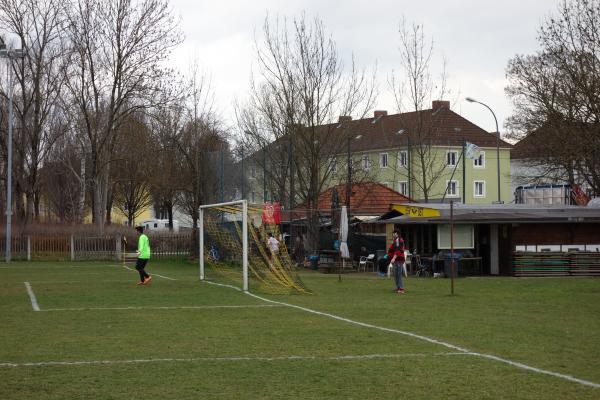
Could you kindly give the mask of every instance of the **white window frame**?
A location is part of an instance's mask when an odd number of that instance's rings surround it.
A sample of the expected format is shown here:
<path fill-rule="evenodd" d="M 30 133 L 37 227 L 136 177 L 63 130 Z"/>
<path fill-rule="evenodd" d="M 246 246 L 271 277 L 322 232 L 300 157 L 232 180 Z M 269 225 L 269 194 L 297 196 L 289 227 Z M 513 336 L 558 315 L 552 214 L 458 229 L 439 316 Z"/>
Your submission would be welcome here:
<path fill-rule="evenodd" d="M 446 166 L 449 167 L 453 167 L 457 166 L 458 162 L 458 151 L 454 150 L 450 150 L 446 152 Z M 450 164 L 450 154 L 453 154 L 453 164 Z"/>
<path fill-rule="evenodd" d="M 481 180 L 477 180 L 473 182 L 473 196 L 479 198 L 485 198 L 486 196 L 486 182 Z M 480 184 L 481 184 L 482 193 L 480 194 L 477 193 L 477 185 Z"/>
<path fill-rule="evenodd" d="M 398 192 L 403 195 L 406 196 L 408 196 L 408 181 L 399 181 L 398 184 Z M 403 187 L 404 185 L 404 189 L 403 191 Z"/>
<path fill-rule="evenodd" d="M 388 159 L 388 153 L 386 152 L 384 153 L 380 153 L 379 162 L 380 160 L 380 168 L 388 168 L 389 164 Z"/>
<path fill-rule="evenodd" d="M 473 167 L 476 168 L 485 168 L 485 151 L 480 151 L 479 153 L 479 157 L 474 159 L 473 160 Z M 478 163 L 481 162 L 481 164 Z"/>
<path fill-rule="evenodd" d="M 364 154 L 361 159 L 361 165 L 363 170 L 369 170 L 370 166 L 371 166 L 371 162 L 369 154 Z"/>
<path fill-rule="evenodd" d="M 455 197 L 459 197 L 459 184 L 457 180 L 447 180 L 446 183 L 446 197 L 450 198 L 450 197 L 454 198 Z M 450 184 L 453 183 L 455 192 L 453 193 L 450 192 Z"/>
<path fill-rule="evenodd" d="M 405 150 L 401 150 L 403 151 L 398 151 L 397 158 L 397 166 L 400 167 L 407 167 L 408 161 L 408 152 Z"/>

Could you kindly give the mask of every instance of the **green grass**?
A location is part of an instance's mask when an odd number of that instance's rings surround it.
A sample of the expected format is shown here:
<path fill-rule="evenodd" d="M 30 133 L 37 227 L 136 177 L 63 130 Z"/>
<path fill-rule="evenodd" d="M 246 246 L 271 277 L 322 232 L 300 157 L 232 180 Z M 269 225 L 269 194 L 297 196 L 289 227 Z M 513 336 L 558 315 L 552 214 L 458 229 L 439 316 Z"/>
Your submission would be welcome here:
<path fill-rule="evenodd" d="M 276 306 L 232 289 L 198 282 L 196 265 L 163 260 L 151 260 L 147 271 L 177 280 L 166 280 L 155 275 L 151 287 L 136 286 L 137 274 L 112 262 L 49 262 L 0 264 L 0 365 L 0 399 L 271 399 L 275 398 L 348 399 L 599 399 L 600 389 L 556 377 L 538 373 L 484 357 L 460 353 L 456 350 L 403 334 L 371 328 L 285 306 Z M 449 295 L 450 283 L 447 279 L 408 278 L 406 295 L 392 294 L 392 281 L 369 274 L 344 274 L 340 283 L 337 276 L 302 271 L 302 278 L 314 295 L 259 296 L 383 328 L 425 336 L 469 350 L 600 384 L 600 278 L 479 278 L 457 279 L 454 297 Z M 30 283 L 42 311 L 34 312 L 24 282 Z"/>

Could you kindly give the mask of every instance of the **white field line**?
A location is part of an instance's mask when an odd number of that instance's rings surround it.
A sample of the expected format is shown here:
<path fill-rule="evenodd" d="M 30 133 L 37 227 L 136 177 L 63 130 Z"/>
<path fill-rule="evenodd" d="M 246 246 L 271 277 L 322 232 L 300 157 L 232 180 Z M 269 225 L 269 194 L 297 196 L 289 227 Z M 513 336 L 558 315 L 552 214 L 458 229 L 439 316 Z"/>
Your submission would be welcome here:
<path fill-rule="evenodd" d="M 184 309 L 230 309 L 253 308 L 283 307 L 279 305 L 266 305 L 261 304 L 257 305 L 228 305 L 206 306 L 137 306 L 115 307 L 99 307 L 65 308 L 51 308 L 38 311 L 44 312 L 67 311 L 82 311 L 105 310 L 111 311 L 114 310 L 161 310 Z"/>
<path fill-rule="evenodd" d="M 40 311 L 40 308 L 37 301 L 35 294 L 34 294 L 30 284 L 29 282 L 24 282 L 26 288 L 31 301 L 31 304 L 34 311 Z"/>
<path fill-rule="evenodd" d="M 157 274 L 153 273 L 155 274 L 151 274 L 152 276 L 156 276 L 160 277 L 164 279 L 175 281 L 177 280 L 173 278 L 172 278 Z M 122 265 L 122 267 L 128 270 L 132 271 L 137 272 L 137 270 L 130 268 L 125 265 Z"/>
<path fill-rule="evenodd" d="M 295 305 L 271 300 L 261 297 L 249 292 L 244 292 L 250 296 L 262 300 L 269 303 L 282 305 L 301 310 L 310 313 L 327 317 L 348 323 L 376 330 L 404 335 L 435 344 L 443 346 L 456 351 L 508 364 L 512 366 L 541 374 L 549 375 L 595 388 L 600 388 L 600 384 L 593 382 L 577 378 L 572 376 L 538 368 L 492 355 L 483 353 L 473 352 L 469 350 L 452 344 L 428 337 L 405 331 L 383 327 L 352 320 L 332 314 L 326 313 Z"/>
<path fill-rule="evenodd" d="M 349 355 L 325 357 L 307 356 L 291 356 L 269 357 L 242 356 L 232 357 L 210 357 L 188 358 L 160 358 L 121 360 L 101 360 L 79 361 L 51 361 L 35 362 L 13 363 L 6 362 L 0 364 L 0 368 L 32 367 L 41 366 L 65 366 L 98 365 L 133 364 L 150 363 L 175 362 L 223 362 L 254 361 L 265 362 L 314 360 L 337 361 L 373 359 L 394 359 L 424 357 L 455 356 L 462 356 L 471 354 L 462 352 L 454 353 L 447 352 L 443 353 L 417 353 L 395 354 L 378 354 L 356 355 Z"/>
<path fill-rule="evenodd" d="M 62 265 L 58 266 L 54 265 L 15 265 L 13 266 L 0 266 L 0 269 L 50 269 L 57 270 L 55 269 L 77 268 L 110 268 L 117 267 L 114 265 Z"/>

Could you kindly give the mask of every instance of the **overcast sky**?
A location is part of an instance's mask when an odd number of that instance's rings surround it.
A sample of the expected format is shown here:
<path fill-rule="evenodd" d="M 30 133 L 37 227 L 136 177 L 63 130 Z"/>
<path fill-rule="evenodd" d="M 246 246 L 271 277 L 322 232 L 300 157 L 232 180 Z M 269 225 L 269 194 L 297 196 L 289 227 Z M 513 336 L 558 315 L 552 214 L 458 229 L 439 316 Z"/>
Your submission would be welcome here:
<path fill-rule="evenodd" d="M 272 0 L 230 1 L 171 0 L 174 13 L 181 18 L 181 26 L 186 41 L 174 52 L 173 59 L 184 71 L 195 54 L 202 69 L 211 79 L 218 110 L 227 120 L 232 121 L 232 105 L 236 98 L 243 99 L 248 94 L 251 69 L 255 62 L 253 47 L 255 34 L 260 35 L 265 15 L 293 17 L 305 12 L 308 17 L 318 16 L 334 39 L 342 56 L 347 57 L 352 54 L 360 66 L 370 68 L 377 64 L 379 97 L 375 108 L 393 113 L 397 111 L 386 83 L 393 69 L 399 70 L 399 41 L 398 28 L 403 15 L 408 23 L 423 24 L 427 35 L 434 40 L 434 60 L 430 68 L 435 75 L 441 72 L 441 59 L 445 57 L 452 109 L 486 130 L 495 131 L 493 116 L 484 106 L 464 101 L 464 97 L 470 96 L 489 105 L 495 112 L 502 133 L 505 120 L 513 112 L 510 102 L 503 92 L 506 85 L 505 70 L 508 60 L 515 55 L 533 53 L 538 49 L 537 32 L 541 22 L 556 11 L 558 0 L 437 0 L 421 1 L 407 0 L 331 1 L 327 0 L 279 1 Z"/>

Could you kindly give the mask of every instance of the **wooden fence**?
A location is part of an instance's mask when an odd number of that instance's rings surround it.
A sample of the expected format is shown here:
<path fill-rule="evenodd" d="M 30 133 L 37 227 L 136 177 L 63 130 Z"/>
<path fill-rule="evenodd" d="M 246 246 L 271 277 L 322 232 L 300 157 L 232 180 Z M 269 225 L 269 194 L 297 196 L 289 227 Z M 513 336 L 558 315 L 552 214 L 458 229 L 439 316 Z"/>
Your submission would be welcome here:
<path fill-rule="evenodd" d="M 13 260 L 69 260 L 73 261 L 98 260 L 113 260 L 120 261 L 127 254 L 135 256 L 137 246 L 136 238 L 130 238 L 126 243 L 121 236 L 101 236 L 97 237 L 66 235 L 44 236 L 38 235 L 11 237 L 11 255 Z M 189 257 L 192 253 L 191 234 L 176 234 L 166 235 L 150 235 L 150 240 L 153 258 Z M 3 261 L 5 257 L 6 238 L 0 236 L 0 255 Z"/>
<path fill-rule="evenodd" d="M 513 267 L 515 276 L 600 276 L 600 252 L 517 252 L 513 254 Z"/>

